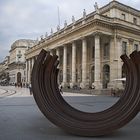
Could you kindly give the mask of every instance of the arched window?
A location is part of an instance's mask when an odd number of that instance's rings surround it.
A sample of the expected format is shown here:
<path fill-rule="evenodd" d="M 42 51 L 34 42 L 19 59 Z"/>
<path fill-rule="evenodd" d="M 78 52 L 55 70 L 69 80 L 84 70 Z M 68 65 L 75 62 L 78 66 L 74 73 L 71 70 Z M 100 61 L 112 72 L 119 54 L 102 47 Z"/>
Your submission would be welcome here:
<path fill-rule="evenodd" d="M 94 66 L 92 66 L 91 69 L 91 83 L 95 82 L 94 81 Z"/>
<path fill-rule="evenodd" d="M 123 41 L 122 44 L 122 54 L 127 54 L 127 42 Z"/>
<path fill-rule="evenodd" d="M 19 71 L 17 74 L 17 84 L 20 84 L 21 82 L 21 73 Z"/>
<path fill-rule="evenodd" d="M 104 46 L 104 54 L 103 52 L 104 58 L 109 58 L 109 43 L 105 43 Z"/>
<path fill-rule="evenodd" d="M 106 64 L 103 66 L 103 88 L 107 88 L 108 84 L 110 80 L 110 66 Z"/>

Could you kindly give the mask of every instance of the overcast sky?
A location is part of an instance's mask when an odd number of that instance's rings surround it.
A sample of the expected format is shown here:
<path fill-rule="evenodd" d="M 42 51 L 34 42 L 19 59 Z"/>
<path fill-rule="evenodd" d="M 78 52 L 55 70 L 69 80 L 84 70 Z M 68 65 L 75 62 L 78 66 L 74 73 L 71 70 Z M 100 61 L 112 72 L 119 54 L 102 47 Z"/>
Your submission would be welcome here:
<path fill-rule="evenodd" d="M 9 55 L 9 51 L 11 46 L 13 42 L 19 39 L 34 39 L 34 40 L 42 35 L 46 35 L 45 34 L 47 31 L 49 35 L 52 27 L 54 31 L 55 31 L 58 24 L 58 8 L 59 6 L 60 20 L 61 27 L 63 27 L 65 19 L 68 23 L 72 21 L 71 20 L 72 15 L 74 15 L 76 19 L 76 20 L 80 18 L 81 18 L 83 10 L 84 9 L 86 9 L 87 14 L 92 12 L 93 10 L 94 12 L 94 5 L 95 1 L 97 1 L 99 6 L 100 7 L 110 2 L 112 0 L 0 0 L 0 62 L 3 61 L 4 57 L 7 55 Z M 138 9 L 140 10 L 140 4 L 139 0 L 117 0 L 123 3 Z"/>

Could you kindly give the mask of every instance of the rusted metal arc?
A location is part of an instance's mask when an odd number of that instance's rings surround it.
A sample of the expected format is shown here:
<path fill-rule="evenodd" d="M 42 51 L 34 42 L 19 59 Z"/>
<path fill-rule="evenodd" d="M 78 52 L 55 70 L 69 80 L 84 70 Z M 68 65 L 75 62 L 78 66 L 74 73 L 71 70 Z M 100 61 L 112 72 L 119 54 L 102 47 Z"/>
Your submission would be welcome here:
<path fill-rule="evenodd" d="M 140 86 L 139 88 L 140 79 L 138 78 L 140 75 L 140 64 L 138 63 L 140 58 L 140 52 L 135 52 L 131 54 L 130 59 L 125 55 L 121 57 L 124 62 L 126 66 L 126 87 L 123 95 L 118 102 L 111 107 L 103 111 L 95 113 L 88 113 L 80 111 L 76 109 L 71 106 L 64 100 L 59 91 L 57 81 L 58 70 L 57 67 L 58 63 L 57 56 L 52 56 L 44 50 L 42 50 L 37 59 L 34 65 L 32 75 L 32 80 L 33 94 L 36 102 L 38 106 L 44 115 L 52 122 L 56 125 L 69 132 L 73 134 L 84 136 L 95 136 L 104 135 L 109 133 L 117 129 L 122 127 L 135 117 L 139 110 L 140 100 Z"/>

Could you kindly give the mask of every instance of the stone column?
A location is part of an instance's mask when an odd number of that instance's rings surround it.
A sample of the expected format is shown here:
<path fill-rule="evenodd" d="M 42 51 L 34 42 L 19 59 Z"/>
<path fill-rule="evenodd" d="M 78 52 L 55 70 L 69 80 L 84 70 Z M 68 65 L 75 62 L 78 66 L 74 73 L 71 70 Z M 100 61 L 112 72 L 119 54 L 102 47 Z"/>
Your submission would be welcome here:
<path fill-rule="evenodd" d="M 118 53 L 117 55 L 118 49 L 116 40 L 116 36 L 115 35 L 111 35 L 113 36 L 110 36 L 110 81 L 108 85 L 108 88 L 113 88 L 114 84 L 114 79 L 117 79 L 117 74 L 118 76 L 117 72 L 118 58 Z"/>
<path fill-rule="evenodd" d="M 60 60 L 60 51 L 58 47 L 56 50 L 56 55 L 58 56 L 58 60 Z"/>
<path fill-rule="evenodd" d="M 58 57 L 59 62 L 60 60 L 60 51 L 58 47 L 56 50 L 56 54 Z M 58 73 L 57 81 L 59 85 L 60 83 L 60 75 Z M 58 65 L 58 69 L 59 67 L 61 65 Z"/>
<path fill-rule="evenodd" d="M 100 52 L 100 38 L 99 34 L 96 34 L 95 37 L 95 76 L 94 74 L 95 79 L 94 83 L 95 89 L 101 89 L 101 67 Z"/>
<path fill-rule="evenodd" d="M 33 70 L 34 62 L 34 56 L 32 59 L 32 68 Z"/>
<path fill-rule="evenodd" d="M 76 84 L 76 43 L 75 40 L 72 44 L 72 80 L 70 84 L 71 88 Z"/>
<path fill-rule="evenodd" d="M 129 51 L 128 49 L 129 55 L 134 51 L 134 45 L 133 47 L 134 40 L 130 38 L 129 41 L 128 47 Z"/>
<path fill-rule="evenodd" d="M 120 57 L 122 54 L 122 38 L 119 36 L 117 36 L 117 41 L 118 55 L 118 59 L 117 72 L 117 79 L 122 78 L 122 67 L 123 63 Z M 119 83 L 118 81 L 116 85 L 115 83 L 116 87 L 116 88 L 123 89 L 123 86 L 122 81 L 119 81 Z"/>
<path fill-rule="evenodd" d="M 123 63 L 120 57 L 122 54 L 122 44 L 121 37 L 118 36 L 117 39 L 118 55 L 118 66 L 117 64 L 118 76 L 117 74 L 118 77 L 116 78 L 122 78 L 122 67 Z M 120 83 L 120 87 L 122 88 L 122 80 Z"/>
<path fill-rule="evenodd" d="M 85 88 L 87 84 L 87 45 L 86 38 L 83 38 L 82 43 L 82 83 L 80 84 L 81 88 Z"/>
<path fill-rule="evenodd" d="M 65 87 L 67 86 L 67 46 L 65 44 L 63 52 L 63 81 L 62 86 Z"/>
<path fill-rule="evenodd" d="M 31 82 L 32 68 L 33 70 L 34 61 L 34 57 L 29 60 L 30 62 L 30 67 L 29 65 L 30 69 L 29 68 L 30 71 L 29 73 L 30 77 L 29 82 Z"/>
<path fill-rule="evenodd" d="M 31 61 L 30 63 L 31 60 L 29 58 L 28 63 L 28 83 L 32 82 L 31 81 Z"/>
<path fill-rule="evenodd" d="M 26 83 L 28 83 L 28 60 L 26 60 Z"/>

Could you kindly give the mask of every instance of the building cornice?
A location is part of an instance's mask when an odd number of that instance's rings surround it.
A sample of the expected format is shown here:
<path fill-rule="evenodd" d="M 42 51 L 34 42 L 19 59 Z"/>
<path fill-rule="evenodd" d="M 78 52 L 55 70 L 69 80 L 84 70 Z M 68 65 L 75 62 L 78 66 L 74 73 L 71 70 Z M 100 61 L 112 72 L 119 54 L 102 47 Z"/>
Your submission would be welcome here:
<path fill-rule="evenodd" d="M 11 48 L 9 52 L 11 52 L 16 49 L 19 48 L 19 49 L 23 48 L 27 48 L 27 46 L 15 46 Z"/>
<path fill-rule="evenodd" d="M 35 52 L 35 54 L 39 53 L 41 49 L 47 49 L 48 46 L 53 46 L 51 45 L 55 43 L 56 47 L 60 47 L 64 42 L 65 44 L 77 39 L 83 37 L 83 35 L 87 36 L 94 33 L 99 31 L 103 28 L 111 29 L 113 34 L 114 30 L 118 30 L 127 31 L 127 32 L 140 35 L 140 26 L 133 23 L 116 18 L 112 18 L 105 16 L 101 15 L 104 13 L 108 10 L 108 12 L 111 8 L 115 8 L 114 7 L 119 9 L 119 8 L 124 11 L 125 9 L 128 13 L 129 10 L 129 13 L 132 12 L 132 14 L 136 14 L 136 15 L 140 16 L 140 11 L 133 8 L 120 3 L 116 1 L 113 1 L 98 10 L 100 14 L 93 12 L 88 15 L 84 19 L 82 18 L 76 21 L 75 21 L 74 25 L 73 23 L 70 24 L 66 27 L 54 33 L 46 38 L 41 40 L 41 41 L 31 48 L 26 51 L 25 55 L 28 56 L 28 54 Z M 80 36 L 73 37 L 74 33 L 78 35 Z M 89 29 L 90 27 L 90 31 L 86 31 L 84 30 Z M 80 35 L 78 34 L 80 30 Z M 50 48 L 53 49 L 53 48 L 54 47 Z M 69 37 L 69 41 L 68 39 Z M 27 58 L 28 60 L 28 57 Z"/>
<path fill-rule="evenodd" d="M 30 52 L 35 51 L 38 49 L 44 48 L 44 46 L 47 46 L 55 41 L 60 40 L 63 38 L 67 38 L 65 37 L 69 36 L 74 33 L 79 31 L 80 29 L 82 33 L 82 29 L 83 30 L 89 26 L 90 28 L 91 24 L 95 29 L 95 33 L 97 29 L 98 32 L 98 27 L 104 27 L 112 29 L 112 30 L 117 29 L 123 30 L 136 34 L 140 34 L 140 26 L 136 25 L 135 25 L 132 23 L 128 22 L 115 18 L 111 18 L 104 16 L 99 15 L 99 18 L 93 19 L 92 21 L 88 21 L 84 23 L 86 24 L 80 24 L 80 26 L 75 26 L 75 28 L 73 29 L 68 30 L 61 32 L 62 33 L 58 35 L 54 35 L 50 38 L 48 38 L 43 40 L 38 44 L 31 48 L 26 52 L 26 54 L 27 56 Z M 134 27 L 131 26 L 133 25 Z M 93 32 L 89 33 L 90 34 Z M 57 44 L 56 45 L 57 47 Z"/>
<path fill-rule="evenodd" d="M 136 16 L 140 17 L 140 10 L 138 10 L 134 8 L 121 3 L 117 1 L 111 1 L 110 3 L 100 8 L 100 10 L 99 10 L 101 14 L 102 14 L 110 10 L 111 9 L 115 8 L 125 12 L 130 13 Z"/>

